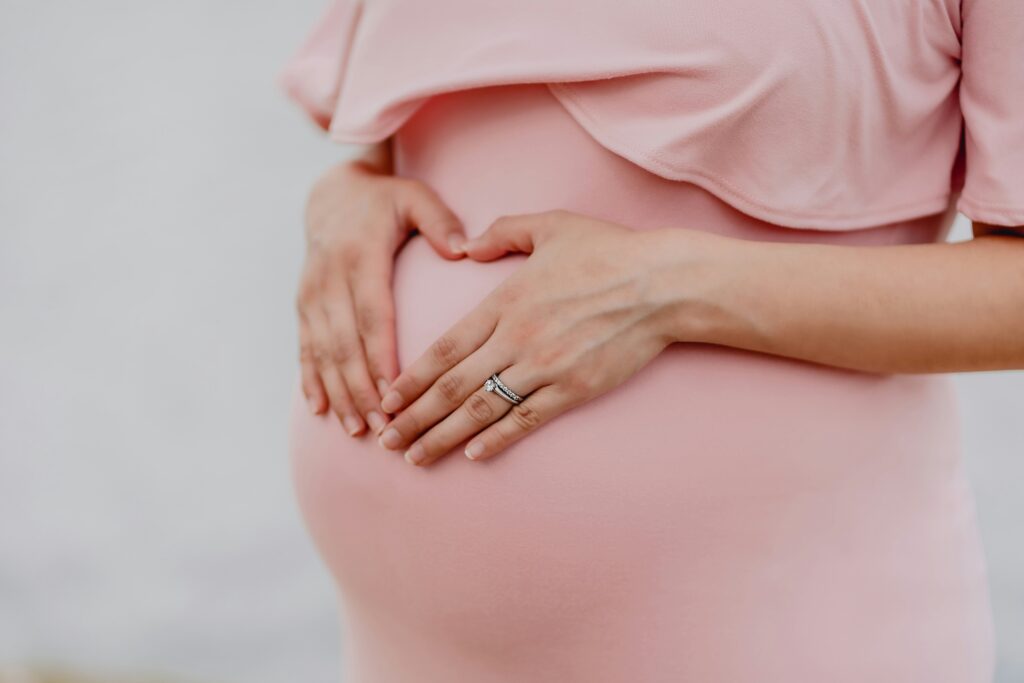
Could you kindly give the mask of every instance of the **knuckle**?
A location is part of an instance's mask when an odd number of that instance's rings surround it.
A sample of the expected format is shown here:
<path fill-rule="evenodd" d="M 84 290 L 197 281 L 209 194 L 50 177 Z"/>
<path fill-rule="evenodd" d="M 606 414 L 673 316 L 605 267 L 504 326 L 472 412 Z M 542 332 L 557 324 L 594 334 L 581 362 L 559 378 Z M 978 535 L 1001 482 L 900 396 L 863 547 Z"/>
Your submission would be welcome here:
<path fill-rule="evenodd" d="M 383 316 L 377 307 L 370 305 L 357 305 L 355 313 L 357 325 L 360 330 L 368 333 L 376 331 L 381 324 Z"/>
<path fill-rule="evenodd" d="M 362 245 L 357 242 L 349 242 L 347 241 L 340 244 L 335 247 L 336 256 L 346 269 L 351 270 L 359 263 L 362 257 L 363 249 Z"/>
<path fill-rule="evenodd" d="M 494 291 L 494 296 L 498 305 L 502 307 L 507 307 L 515 303 L 522 295 L 522 287 L 512 280 L 507 280 Z"/>
<path fill-rule="evenodd" d="M 529 431 L 534 429 L 540 424 L 541 418 L 538 412 L 526 403 L 524 402 L 513 407 L 511 411 L 512 418 L 518 427 L 524 431 Z"/>
<path fill-rule="evenodd" d="M 418 193 L 420 200 L 432 204 L 442 204 L 440 196 L 433 187 L 420 181 L 416 181 L 415 191 Z"/>
<path fill-rule="evenodd" d="M 343 420 L 346 416 L 351 414 L 352 409 L 347 400 L 342 396 L 336 394 L 329 397 L 329 405 L 338 418 Z"/>
<path fill-rule="evenodd" d="M 343 421 L 351 412 L 351 406 L 345 401 L 339 397 L 332 397 L 330 400 L 330 404 L 336 416 Z"/>
<path fill-rule="evenodd" d="M 331 348 L 329 356 L 331 361 L 338 365 L 343 365 L 350 361 L 355 355 L 355 345 L 351 340 L 344 339 L 336 342 Z"/>
<path fill-rule="evenodd" d="M 511 277 L 503 283 L 501 287 L 502 293 L 506 301 L 511 304 L 518 302 L 526 297 L 535 287 L 533 282 L 526 278 L 521 278 Z M 547 316 L 540 313 L 547 313 L 547 310 L 542 311 L 539 307 L 531 307 L 532 312 L 528 314 L 519 313 L 515 321 L 517 324 L 521 322 L 526 318 L 531 319 L 540 326 L 542 326 Z M 554 308 L 549 304 L 545 304 L 538 302 L 539 305 L 544 305 L 548 308 Z"/>
<path fill-rule="evenodd" d="M 431 186 L 415 178 L 408 178 L 396 177 L 394 188 L 399 193 L 398 197 L 398 201 L 407 205 L 410 203 L 414 204 L 424 202 L 433 202 L 438 201 L 438 195 Z"/>
<path fill-rule="evenodd" d="M 588 396 L 594 393 L 596 388 L 595 381 L 592 376 L 580 373 L 569 373 L 565 378 L 564 383 L 571 394 L 579 396 Z"/>
<path fill-rule="evenodd" d="M 545 373 L 558 375 L 563 374 L 569 355 L 569 351 L 564 344 L 557 342 L 546 344 L 528 344 L 528 340 L 524 340 L 524 346 L 528 346 L 528 352 L 532 361 L 536 365 L 537 369 Z"/>
<path fill-rule="evenodd" d="M 351 410 L 350 400 L 347 395 L 343 390 L 341 386 L 327 386 L 326 391 L 330 404 L 340 417 L 344 417 L 345 414 Z"/>
<path fill-rule="evenodd" d="M 434 342 L 431 348 L 431 352 L 435 360 L 447 366 L 452 365 L 457 358 L 458 346 L 454 339 L 448 335 L 443 335 Z"/>
<path fill-rule="evenodd" d="M 494 415 L 494 409 L 490 402 L 478 394 L 474 394 L 465 402 L 465 408 L 468 415 L 476 422 L 480 424 L 490 424 Z"/>
<path fill-rule="evenodd" d="M 509 325 L 502 331 L 508 334 L 509 338 L 516 348 L 524 349 L 535 346 L 549 347 L 554 345 L 549 344 L 541 345 L 533 343 L 544 328 L 545 322 L 542 316 L 533 315 L 511 320 Z M 519 296 L 516 292 L 512 292 L 511 297 Z M 539 350 L 535 353 L 544 353 Z M 512 297 L 511 301 L 516 300 Z"/>
<path fill-rule="evenodd" d="M 331 363 L 332 358 L 330 353 L 323 346 L 313 346 L 310 352 L 314 362 L 319 367 L 324 367 Z"/>
<path fill-rule="evenodd" d="M 443 399 L 451 404 L 458 403 L 461 399 L 461 392 L 464 385 L 464 380 L 458 375 L 454 373 L 447 373 L 437 380 L 437 389 Z"/>
<path fill-rule="evenodd" d="M 364 386 L 353 387 L 349 386 L 350 392 L 355 403 L 363 409 L 372 409 L 376 404 L 373 394 Z"/>
<path fill-rule="evenodd" d="M 317 281 L 309 277 L 304 277 L 300 282 L 294 300 L 296 308 L 301 312 L 306 309 L 309 305 L 315 301 L 319 289 Z"/>
<path fill-rule="evenodd" d="M 405 411 L 391 423 L 390 427 L 394 428 L 399 434 L 403 442 L 407 441 L 416 435 L 422 434 L 425 431 L 421 425 L 417 417 L 410 411 Z"/>

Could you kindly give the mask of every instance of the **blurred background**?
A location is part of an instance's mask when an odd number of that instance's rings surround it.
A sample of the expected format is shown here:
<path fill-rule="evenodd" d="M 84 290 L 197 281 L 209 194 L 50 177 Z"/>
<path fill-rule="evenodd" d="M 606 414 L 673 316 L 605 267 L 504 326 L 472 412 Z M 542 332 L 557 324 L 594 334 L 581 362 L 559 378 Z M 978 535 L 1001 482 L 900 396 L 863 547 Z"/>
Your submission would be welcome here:
<path fill-rule="evenodd" d="M 323 0 L 133 2 L 0 0 L 0 644 L 0 683 L 85 680 L 232 683 L 335 682 L 340 674 L 340 631 L 332 585 L 306 536 L 292 496 L 287 459 L 287 412 L 295 381 L 296 343 L 292 301 L 302 257 L 302 209 L 308 187 L 319 172 L 348 151 L 330 142 L 278 91 L 273 78 L 323 9 Z M 986 546 L 997 628 L 1000 683 L 1024 680 L 1024 499 L 1018 493 L 1024 474 L 1024 372 L 958 374 L 965 450 Z M 960 219 L 952 239 L 969 239 L 969 226 Z"/>

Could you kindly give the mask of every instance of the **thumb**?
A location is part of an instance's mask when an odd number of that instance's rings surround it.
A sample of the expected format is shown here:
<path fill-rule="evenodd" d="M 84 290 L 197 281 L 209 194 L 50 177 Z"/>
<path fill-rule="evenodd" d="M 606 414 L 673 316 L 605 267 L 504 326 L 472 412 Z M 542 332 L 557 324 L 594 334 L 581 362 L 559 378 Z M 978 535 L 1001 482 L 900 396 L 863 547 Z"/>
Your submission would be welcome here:
<path fill-rule="evenodd" d="M 511 252 L 532 253 L 539 239 L 542 220 L 536 215 L 515 215 L 498 218 L 482 233 L 466 242 L 465 253 L 475 261 L 491 261 Z"/>
<path fill-rule="evenodd" d="M 415 226 L 437 253 L 448 259 L 458 259 L 464 256 L 462 246 L 466 239 L 464 229 L 461 222 L 450 209 L 430 187 L 415 180 L 403 195 L 400 208 L 406 223 Z"/>

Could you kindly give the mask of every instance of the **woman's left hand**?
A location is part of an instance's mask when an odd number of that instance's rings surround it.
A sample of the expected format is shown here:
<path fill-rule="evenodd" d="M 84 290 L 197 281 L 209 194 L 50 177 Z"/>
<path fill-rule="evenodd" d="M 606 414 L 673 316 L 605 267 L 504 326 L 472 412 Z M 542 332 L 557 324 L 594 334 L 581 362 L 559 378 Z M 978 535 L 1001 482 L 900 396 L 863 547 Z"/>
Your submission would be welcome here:
<path fill-rule="evenodd" d="M 426 466 L 472 436 L 465 452 L 472 460 L 492 456 L 561 413 L 606 392 L 628 379 L 674 340 L 678 304 L 672 292 L 680 268 L 697 259 L 718 236 L 707 233 L 678 229 L 642 231 L 564 211 L 502 217 L 464 247 L 473 260 L 490 261 L 512 251 L 532 254 L 519 269 L 486 296 L 482 303 L 447 331 L 395 379 L 380 404 L 385 413 L 397 413 L 381 431 L 380 445 L 391 450 L 404 449 L 407 462 Z M 493 373 L 525 400 L 516 406 L 483 387 L 483 381 Z"/>

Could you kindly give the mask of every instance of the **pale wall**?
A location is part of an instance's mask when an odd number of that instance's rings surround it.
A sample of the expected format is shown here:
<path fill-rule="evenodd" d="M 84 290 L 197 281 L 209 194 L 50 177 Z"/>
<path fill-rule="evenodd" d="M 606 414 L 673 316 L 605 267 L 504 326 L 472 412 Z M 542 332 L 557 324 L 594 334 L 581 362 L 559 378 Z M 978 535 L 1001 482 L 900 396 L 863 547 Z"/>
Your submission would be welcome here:
<path fill-rule="evenodd" d="M 0 464 L 0 663 L 36 658 L 127 670 L 176 672 L 200 680 L 246 683 L 327 682 L 336 678 L 338 637 L 330 584 L 302 529 L 287 478 L 285 416 L 293 376 L 294 338 L 292 295 L 301 257 L 301 203 L 314 175 L 343 152 L 318 135 L 274 87 L 273 75 L 321 9 L 319 0 L 296 2 L 36 2 L 3 0 L 0 4 Z M 1019 541 L 1024 504 L 1018 485 L 1024 478 L 1024 373 L 992 373 L 961 377 L 966 442 L 991 569 L 1004 681 L 1024 680 L 1024 552 Z"/>

